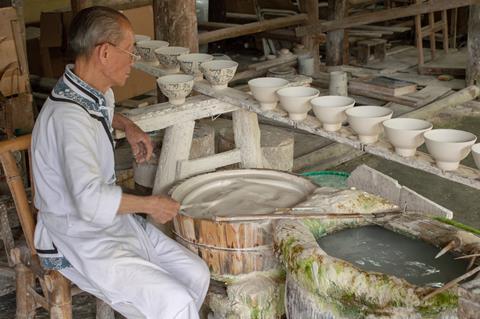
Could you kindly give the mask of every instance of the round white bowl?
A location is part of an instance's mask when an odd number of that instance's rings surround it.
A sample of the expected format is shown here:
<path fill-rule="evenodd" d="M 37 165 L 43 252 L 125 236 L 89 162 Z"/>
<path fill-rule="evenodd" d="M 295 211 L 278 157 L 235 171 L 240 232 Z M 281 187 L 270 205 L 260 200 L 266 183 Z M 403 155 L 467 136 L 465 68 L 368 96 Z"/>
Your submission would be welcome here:
<path fill-rule="evenodd" d="M 382 132 L 383 127 L 381 123 L 391 118 L 393 111 L 385 107 L 375 106 L 360 106 L 347 109 L 345 112 L 349 123 L 352 128 L 358 135 L 361 142 L 367 144 L 375 143 L 378 139 L 379 134 Z"/>
<path fill-rule="evenodd" d="M 311 108 L 310 100 L 318 96 L 320 91 L 314 88 L 300 86 L 298 87 L 289 87 L 280 89 L 276 92 L 279 97 L 280 103 L 284 110 L 288 112 L 291 120 L 298 121 L 303 121 L 307 116 L 307 114 Z"/>
<path fill-rule="evenodd" d="M 266 111 L 275 109 L 278 102 L 278 96 L 275 92 L 287 85 L 289 81 L 285 79 L 272 77 L 262 77 L 260 78 L 256 78 L 248 81 L 248 85 L 254 97 L 260 104 L 262 110 Z"/>
<path fill-rule="evenodd" d="M 478 143 L 472 146 L 472 154 L 476 165 L 480 170 L 480 143 Z"/>
<path fill-rule="evenodd" d="M 200 69 L 200 64 L 204 62 L 212 61 L 214 58 L 212 55 L 203 53 L 191 53 L 189 54 L 183 54 L 177 57 L 177 59 L 180 65 L 181 70 L 185 73 L 194 76 L 195 80 L 199 80 L 203 79 L 203 75 Z"/>
<path fill-rule="evenodd" d="M 137 34 L 135 34 L 134 37 L 135 43 L 142 41 L 146 41 L 151 40 L 151 37 L 147 35 Z"/>
<path fill-rule="evenodd" d="M 200 64 L 200 69 L 208 81 L 214 89 L 223 89 L 228 87 L 228 81 L 229 83 L 234 76 L 239 63 L 229 60 L 211 60 L 213 61 L 204 62 Z"/>
<path fill-rule="evenodd" d="M 394 119 L 386 120 L 383 124 L 386 136 L 389 141 L 394 147 L 397 154 L 406 157 L 414 156 L 417 148 L 424 143 L 424 139 L 423 134 L 432 129 L 433 126 L 430 122 L 418 119 L 402 118 L 396 118 Z"/>
<path fill-rule="evenodd" d="M 158 61 L 154 53 L 154 50 L 158 48 L 164 47 L 168 47 L 169 43 L 165 41 L 155 40 L 146 40 L 142 41 L 136 42 L 136 49 L 139 54 L 144 62 L 145 62 L 157 65 Z"/>
<path fill-rule="evenodd" d="M 186 96 L 188 96 L 192 90 L 194 83 L 194 77 L 190 75 L 178 74 L 169 75 L 163 76 L 157 79 L 157 83 L 161 91 L 164 95 L 168 97 L 170 103 L 174 105 L 181 105 L 185 102 Z"/>
<path fill-rule="evenodd" d="M 189 48 L 174 46 L 170 47 L 163 47 L 155 49 L 154 53 L 162 66 L 164 67 L 166 72 L 171 73 L 178 73 L 180 70 L 180 65 L 177 59 L 178 56 L 189 53 Z"/>
<path fill-rule="evenodd" d="M 322 96 L 314 98 L 310 102 L 313 107 L 313 111 L 315 115 L 321 122 L 324 130 L 333 132 L 339 130 L 346 119 L 345 109 L 346 110 L 354 106 L 355 100 L 351 98 L 344 96 L 339 96 L 331 95 L 329 96 Z"/>
<path fill-rule="evenodd" d="M 429 152 L 435 160 L 438 167 L 443 170 L 448 171 L 457 169 L 461 160 L 468 156 L 471 150 L 472 146 L 475 142 L 477 138 L 474 134 L 464 131 L 452 129 L 435 129 L 424 133 L 424 136 L 426 145 Z"/>

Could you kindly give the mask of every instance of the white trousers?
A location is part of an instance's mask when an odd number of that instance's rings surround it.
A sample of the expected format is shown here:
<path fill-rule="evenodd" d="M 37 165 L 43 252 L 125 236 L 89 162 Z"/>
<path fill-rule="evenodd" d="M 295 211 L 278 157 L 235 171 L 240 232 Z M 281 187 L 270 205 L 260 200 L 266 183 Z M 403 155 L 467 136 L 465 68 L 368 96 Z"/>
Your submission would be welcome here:
<path fill-rule="evenodd" d="M 133 261 L 129 270 L 127 265 L 121 265 L 126 268 L 125 275 L 115 281 L 114 286 L 103 287 L 101 283 L 93 283 L 72 267 L 62 269 L 61 273 L 81 289 L 108 303 L 111 307 L 129 319 L 199 319 L 198 313 L 208 290 L 210 279 L 210 274 L 207 266 L 199 257 L 173 240 L 151 225 L 147 224 L 147 233 L 156 252 L 156 256 L 150 256 L 150 263 L 140 263 Z M 116 300 L 109 300 L 106 295 L 117 295 Z"/>

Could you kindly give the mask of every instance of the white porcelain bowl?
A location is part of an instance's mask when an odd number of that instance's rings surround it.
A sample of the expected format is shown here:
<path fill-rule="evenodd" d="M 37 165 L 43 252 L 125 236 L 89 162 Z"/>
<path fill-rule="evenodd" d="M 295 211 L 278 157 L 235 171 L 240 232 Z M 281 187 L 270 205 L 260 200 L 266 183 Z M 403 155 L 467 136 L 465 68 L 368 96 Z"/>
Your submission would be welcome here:
<path fill-rule="evenodd" d="M 262 110 L 266 111 L 275 109 L 278 102 L 278 96 L 275 92 L 287 85 L 289 81 L 285 79 L 272 77 L 262 77 L 260 78 L 256 78 L 249 81 L 248 82 L 249 87 L 253 95 L 257 101 L 259 101 Z"/>
<path fill-rule="evenodd" d="M 178 73 L 180 70 L 180 65 L 177 59 L 178 56 L 189 53 L 189 48 L 174 46 L 170 47 L 163 47 L 155 49 L 154 52 L 158 60 L 168 73 Z"/>
<path fill-rule="evenodd" d="M 229 86 L 228 84 L 234 76 L 238 66 L 237 62 L 229 60 L 214 60 L 210 61 L 201 63 L 200 68 L 205 77 L 214 89 L 223 89 Z"/>
<path fill-rule="evenodd" d="M 186 96 L 188 96 L 192 90 L 194 82 L 194 78 L 190 75 L 178 74 L 169 75 L 163 76 L 157 79 L 157 83 L 162 93 L 169 98 L 169 102 L 174 105 L 181 105 L 185 102 Z"/>
<path fill-rule="evenodd" d="M 480 170 L 480 143 L 478 143 L 472 146 L 472 154 L 476 165 Z"/>
<path fill-rule="evenodd" d="M 135 34 L 134 37 L 135 43 L 142 41 L 146 41 L 151 40 L 151 37 L 147 35 Z"/>
<path fill-rule="evenodd" d="M 311 108 L 310 100 L 318 96 L 320 91 L 314 88 L 300 86 L 298 87 L 291 87 L 283 88 L 277 91 L 281 105 L 289 114 L 290 119 L 297 121 L 303 121 L 307 116 L 307 114 Z"/>
<path fill-rule="evenodd" d="M 425 133 L 424 136 L 426 145 L 429 152 L 435 160 L 438 167 L 443 170 L 447 171 L 451 170 L 455 170 L 458 168 L 460 161 L 467 157 L 471 150 L 472 146 L 475 142 L 477 138 L 474 134 L 464 131 L 452 129 L 435 129 Z"/>
<path fill-rule="evenodd" d="M 350 108 L 345 111 L 347 116 L 348 121 L 353 130 L 357 133 L 361 142 L 367 144 L 375 143 L 378 139 L 379 134 L 382 132 L 383 127 L 381 123 L 391 118 L 393 111 L 386 107 L 374 106 L 360 106 L 356 107 Z"/>
<path fill-rule="evenodd" d="M 203 53 L 191 53 L 189 54 L 183 54 L 177 57 L 178 62 L 180 63 L 180 67 L 183 72 L 187 74 L 195 76 L 195 80 L 200 80 L 204 77 L 200 69 L 200 64 L 204 62 L 212 61 L 214 58 L 212 55 Z"/>
<path fill-rule="evenodd" d="M 424 133 L 432 129 L 433 126 L 430 122 L 418 119 L 402 118 L 395 118 L 383 122 L 386 137 L 394 147 L 397 154 L 406 157 L 414 156 L 417 148 L 424 143 Z"/>
<path fill-rule="evenodd" d="M 313 111 L 315 115 L 321 122 L 323 128 L 327 131 L 336 131 L 340 129 L 343 123 L 346 119 L 345 109 L 346 110 L 354 106 L 355 100 L 351 98 L 344 96 L 339 96 L 331 95 L 329 96 L 322 96 L 314 98 L 310 102 L 313 107 Z"/>
<path fill-rule="evenodd" d="M 136 49 L 139 54 L 144 62 L 145 62 L 149 63 L 158 65 L 158 61 L 154 53 L 155 49 L 163 47 L 168 47 L 169 43 L 165 41 L 155 40 L 143 40 L 145 41 L 140 41 L 136 43 Z"/>

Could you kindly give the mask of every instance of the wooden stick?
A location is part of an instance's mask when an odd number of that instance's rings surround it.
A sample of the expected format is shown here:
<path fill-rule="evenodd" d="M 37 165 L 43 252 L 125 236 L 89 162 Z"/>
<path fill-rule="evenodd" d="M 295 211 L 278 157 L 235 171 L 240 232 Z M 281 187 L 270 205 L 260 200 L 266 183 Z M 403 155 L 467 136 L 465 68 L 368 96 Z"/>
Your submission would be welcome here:
<path fill-rule="evenodd" d="M 473 257 L 480 257 L 480 253 L 475 253 L 477 254 L 466 255 L 454 258 L 457 260 L 460 259 L 465 259 Z"/>
<path fill-rule="evenodd" d="M 442 256 L 452 249 L 456 247 L 457 245 L 455 240 L 452 240 L 435 256 L 435 260 L 436 259 Z"/>
<path fill-rule="evenodd" d="M 477 266 L 477 267 L 463 275 L 449 282 L 442 287 L 435 290 L 430 293 L 423 298 L 423 302 L 424 301 L 452 287 L 461 281 L 475 274 L 480 271 L 480 266 Z"/>
<path fill-rule="evenodd" d="M 346 214 L 321 213 L 313 214 L 294 214 L 290 213 L 286 214 L 280 214 L 273 212 L 275 213 L 253 215 L 233 216 L 213 216 L 212 220 L 216 222 L 237 222 L 250 221 L 267 220 L 290 219 L 333 219 L 356 218 L 366 218 L 370 217 L 374 218 L 383 217 L 387 215 L 397 214 L 401 214 L 401 212 L 387 212 L 368 214 L 360 214 L 356 213 Z"/>
<path fill-rule="evenodd" d="M 276 29 L 302 24 L 306 22 L 308 18 L 307 14 L 296 14 L 298 15 L 277 18 L 254 22 L 243 25 L 234 26 L 198 34 L 198 38 L 199 44 L 203 44 L 217 41 L 261 32 Z"/>

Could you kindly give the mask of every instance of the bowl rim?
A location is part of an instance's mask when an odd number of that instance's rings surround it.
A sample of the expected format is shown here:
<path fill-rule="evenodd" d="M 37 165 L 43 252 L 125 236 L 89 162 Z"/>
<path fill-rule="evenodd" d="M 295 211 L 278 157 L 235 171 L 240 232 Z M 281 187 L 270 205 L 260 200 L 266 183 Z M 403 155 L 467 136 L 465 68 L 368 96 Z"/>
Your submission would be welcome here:
<path fill-rule="evenodd" d="M 142 47 L 142 44 L 150 43 L 152 44 L 156 43 L 158 44 L 162 44 L 166 43 L 166 45 L 162 45 L 162 47 L 167 47 L 169 46 L 169 42 L 161 40 L 143 40 L 141 41 L 136 42 L 136 43 L 137 46 Z M 144 46 L 151 48 L 151 46 Z M 157 47 L 157 49 L 159 48 L 161 47 Z"/>
<path fill-rule="evenodd" d="M 209 58 L 209 60 L 202 61 L 196 60 L 194 61 L 203 62 L 207 62 L 213 60 L 214 57 L 212 55 L 205 53 L 186 53 L 178 56 L 177 59 L 178 60 L 181 62 L 192 62 L 195 60 L 187 60 L 188 57 L 194 57 L 192 56 L 201 57 Z"/>
<path fill-rule="evenodd" d="M 162 84 L 166 84 L 183 83 L 192 81 L 193 83 L 194 79 L 194 76 L 186 74 L 169 74 L 171 75 L 166 75 L 162 76 L 157 79 L 157 83 Z M 183 80 L 180 80 L 176 82 L 167 82 L 169 81 L 173 81 L 174 78 L 178 78 L 179 79 L 183 78 Z"/>
<path fill-rule="evenodd" d="M 473 143 L 477 140 L 477 136 L 470 132 L 462 130 L 454 129 L 433 129 L 429 131 L 424 133 L 424 137 L 427 143 L 428 142 L 447 144 L 456 144 Z M 445 133 L 449 133 L 447 132 L 454 133 L 458 133 L 462 134 L 465 138 L 463 140 L 459 141 L 444 141 L 436 139 L 434 137 L 438 134 Z"/>
<path fill-rule="evenodd" d="M 178 52 L 175 51 L 186 51 L 184 52 L 179 54 L 186 54 L 187 51 L 188 53 L 190 49 L 185 47 L 175 46 L 162 46 L 164 47 L 159 47 L 154 50 L 154 53 L 166 55 L 178 55 Z M 169 52 L 172 51 L 174 52 Z"/>
<path fill-rule="evenodd" d="M 393 110 L 390 109 L 385 107 L 379 106 L 372 106 L 366 105 L 368 106 L 360 106 L 349 108 L 345 110 L 346 114 L 348 117 L 359 118 L 380 118 L 390 116 L 393 114 Z M 380 115 L 374 115 L 376 116 L 368 115 L 364 115 L 356 114 L 357 112 L 361 112 L 361 110 L 366 110 L 368 109 L 375 110 L 385 112 Z"/>
<path fill-rule="evenodd" d="M 347 107 L 354 106 L 356 102 L 353 98 L 347 96 L 335 95 L 325 95 L 323 96 L 319 96 L 314 98 L 310 101 L 313 106 L 319 108 L 325 109 L 332 108 L 342 108 Z M 320 100 L 326 100 L 331 99 L 333 98 L 340 98 L 346 101 L 346 100 L 350 100 L 350 103 L 347 104 L 330 106 L 324 105 L 314 104 L 316 103 Z"/>
<path fill-rule="evenodd" d="M 294 86 L 292 87 L 287 87 L 279 89 L 276 93 L 277 93 L 279 97 L 294 98 L 305 98 L 316 97 L 320 92 L 318 89 L 310 87 L 300 86 Z M 309 91 L 313 93 L 311 94 L 306 95 L 304 94 L 299 96 L 293 95 L 284 95 L 285 91 L 286 92 L 302 89 L 304 91 Z"/>
<path fill-rule="evenodd" d="M 472 145 L 472 152 L 480 155 L 480 143 L 475 143 L 477 144 Z M 478 147 L 478 151 L 477 149 Z"/>
<path fill-rule="evenodd" d="M 391 130 L 398 131 L 419 131 L 419 132 L 433 129 L 433 124 L 430 122 L 422 119 L 408 118 L 392 118 L 394 119 L 389 119 L 383 122 L 384 127 Z M 415 122 L 419 124 L 426 124 L 424 125 L 429 127 L 419 128 L 406 128 L 392 127 L 390 124 L 394 122 L 406 122 L 408 121 Z"/>
<path fill-rule="evenodd" d="M 201 67 L 208 70 L 219 70 L 231 68 L 238 67 L 238 62 L 231 60 L 210 60 L 212 61 L 201 62 Z M 213 64 L 218 64 L 218 66 L 217 67 L 210 65 Z"/>
<path fill-rule="evenodd" d="M 247 82 L 250 87 L 261 88 L 275 88 L 279 86 L 280 85 L 280 89 L 281 88 L 291 82 L 286 79 L 273 77 L 260 77 L 249 80 L 248 82 Z M 276 82 L 285 83 L 283 84 L 274 85 L 273 82 L 270 86 L 268 82 L 267 82 L 266 85 L 260 85 L 255 82 L 260 82 L 264 81 L 269 81 Z"/>

